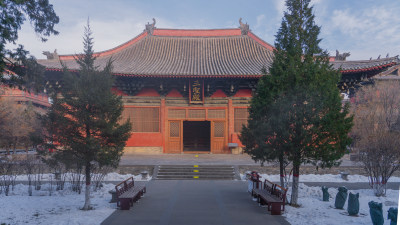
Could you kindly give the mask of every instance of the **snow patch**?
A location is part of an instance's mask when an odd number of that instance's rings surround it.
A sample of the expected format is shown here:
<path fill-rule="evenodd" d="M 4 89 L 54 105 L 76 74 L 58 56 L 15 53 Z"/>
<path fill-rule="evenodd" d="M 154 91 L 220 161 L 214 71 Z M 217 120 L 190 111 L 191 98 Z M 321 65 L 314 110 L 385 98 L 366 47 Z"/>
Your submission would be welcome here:
<path fill-rule="evenodd" d="M 374 191 L 369 189 L 355 190 L 348 191 L 350 192 L 360 194 L 359 200 L 360 204 L 360 213 L 358 217 L 347 216 L 347 211 L 348 201 L 345 205 L 344 210 L 339 210 L 334 208 L 335 197 L 338 192 L 336 188 L 329 188 L 330 197 L 329 202 L 322 202 L 322 191 L 320 187 L 309 187 L 300 182 L 299 187 L 299 199 L 298 201 L 301 206 L 298 208 L 286 206 L 284 216 L 289 223 L 300 225 L 318 225 L 323 224 L 327 225 L 344 224 L 348 225 L 371 224 L 371 219 L 369 213 L 369 209 L 368 202 L 373 201 L 383 203 L 383 215 L 385 219 L 385 224 L 387 224 L 387 212 L 390 207 L 397 207 L 399 196 L 399 190 L 387 190 L 386 197 L 376 197 L 373 192 Z M 288 192 L 288 198 L 290 195 L 290 188 Z"/>
<path fill-rule="evenodd" d="M 131 177 L 138 181 L 142 181 L 142 175 L 125 174 L 121 174 L 113 172 L 112 173 L 108 173 L 104 178 L 104 181 L 122 181 Z M 47 174 L 42 174 L 41 178 L 43 182 L 46 182 L 51 180 L 51 178 L 54 182 L 54 174 L 50 173 L 45 173 Z M 26 181 L 28 180 L 28 176 L 26 175 L 19 175 L 16 177 L 16 181 Z M 146 181 L 151 180 L 152 177 L 151 176 L 147 176 L 147 179 L 144 179 L 143 181 Z M 68 173 L 67 174 L 67 181 L 69 176 L 72 174 Z M 33 181 L 33 176 L 32 179 Z"/>
<path fill-rule="evenodd" d="M 33 196 L 28 196 L 28 185 L 17 184 L 14 190 L 10 191 L 10 196 L 5 196 L 4 193 L 0 195 L 0 202 L 2 203 L 0 207 L 0 223 L 13 224 L 44 224 L 48 225 L 61 224 L 76 225 L 83 224 L 88 225 L 99 224 L 111 214 L 116 208 L 116 203 L 109 203 L 111 196 L 107 191 L 114 189 L 116 185 L 110 184 L 103 184 L 103 188 L 91 193 L 91 203 L 95 210 L 85 211 L 80 210 L 84 203 L 84 191 L 80 194 L 72 191 L 67 184 L 64 190 L 54 191 L 49 197 L 50 184 L 44 184 L 39 191 L 33 191 Z"/>
<path fill-rule="evenodd" d="M 305 175 L 300 175 L 300 182 L 333 182 L 348 183 L 369 182 L 368 178 L 367 176 L 359 175 L 348 175 L 348 180 L 346 180 L 342 179 L 340 174 L 335 175 L 333 174 L 322 174 L 324 175 L 316 174 L 307 174 Z M 280 180 L 280 175 L 278 174 L 271 175 L 269 174 L 260 174 L 262 180 L 266 179 L 269 180 L 273 182 L 279 182 Z M 400 177 L 391 177 L 388 182 L 400 182 Z M 246 178 L 244 174 L 241 174 L 241 178 L 244 180 Z"/>

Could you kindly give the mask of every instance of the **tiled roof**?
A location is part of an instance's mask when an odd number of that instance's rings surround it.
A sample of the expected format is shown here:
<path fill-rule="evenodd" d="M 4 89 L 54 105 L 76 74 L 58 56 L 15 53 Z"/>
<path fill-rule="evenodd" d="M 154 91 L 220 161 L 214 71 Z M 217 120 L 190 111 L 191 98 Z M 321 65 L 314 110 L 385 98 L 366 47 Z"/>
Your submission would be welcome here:
<path fill-rule="evenodd" d="M 399 58 L 396 56 L 397 57 L 393 57 L 378 59 L 370 60 L 348 61 L 335 61 L 330 63 L 332 63 L 334 68 L 336 69 L 340 69 L 343 74 L 350 73 L 361 72 L 366 71 L 379 70 L 395 65 L 399 64 L 400 62 Z"/>
<path fill-rule="evenodd" d="M 140 76 L 145 77 L 154 76 L 177 77 L 227 77 L 256 78 L 262 75 L 261 71 L 263 67 L 269 68 L 273 59 L 273 46 L 265 42 L 250 31 L 243 35 L 240 29 L 198 29 L 194 30 L 186 29 L 153 29 L 150 33 L 145 31 L 129 41 L 110 50 L 94 53 L 97 58 L 95 64 L 101 68 L 109 59 L 113 59 L 113 74 L 120 76 Z M 342 74 L 347 74 L 382 70 L 400 63 L 399 57 L 394 57 L 371 60 L 351 61 L 332 61 L 333 67 L 341 70 Z M 46 66 L 47 70 L 61 70 L 61 60 L 71 71 L 79 68 L 74 59 L 74 55 L 58 55 L 54 52 L 54 59 L 38 60 L 40 64 Z"/>
<path fill-rule="evenodd" d="M 272 46 L 266 43 L 250 32 L 246 35 L 242 35 L 240 29 L 200 30 L 181 30 L 155 29 L 152 35 L 145 32 L 133 39 L 113 49 L 107 51 L 96 53 L 97 57 L 95 64 L 100 67 L 104 66 L 111 57 L 113 61 L 113 70 L 114 74 L 124 76 L 171 76 L 175 77 L 182 76 L 218 76 L 222 77 L 227 76 L 252 77 L 262 75 L 261 71 L 263 67 L 268 68 L 271 64 L 273 55 Z M 58 70 L 62 68 L 59 59 L 66 64 L 68 68 L 74 70 L 79 68 L 72 55 L 61 55 L 52 60 L 38 60 L 39 63 L 47 67 L 48 70 Z"/>

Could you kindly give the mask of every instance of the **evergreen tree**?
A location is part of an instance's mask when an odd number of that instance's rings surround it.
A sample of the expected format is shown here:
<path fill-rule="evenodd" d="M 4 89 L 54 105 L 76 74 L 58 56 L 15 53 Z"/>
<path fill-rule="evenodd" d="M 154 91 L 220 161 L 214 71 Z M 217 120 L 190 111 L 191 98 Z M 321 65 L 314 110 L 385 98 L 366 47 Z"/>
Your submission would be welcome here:
<path fill-rule="evenodd" d="M 121 115 L 123 108 L 121 97 L 114 94 L 111 89 L 114 81 L 111 72 L 112 66 L 110 60 L 103 70 L 99 71 L 94 64 L 95 58 L 93 55 L 93 41 L 89 25 L 85 28 L 84 41 L 84 53 L 76 56 L 76 61 L 80 66 L 79 72 L 75 73 L 69 72 L 65 66 L 64 70 L 64 74 L 60 89 L 53 96 L 53 103 L 47 116 L 45 121 L 48 136 L 47 140 L 51 140 L 53 149 L 57 149 L 53 156 L 57 159 L 65 159 L 72 160 L 77 164 L 83 165 L 85 169 L 86 185 L 84 210 L 90 209 L 90 197 L 91 169 L 94 162 L 98 162 L 100 166 L 118 166 L 121 155 L 126 142 L 130 135 L 131 126 L 129 121 L 121 123 Z"/>
<path fill-rule="evenodd" d="M 38 34 L 42 41 L 46 41 L 48 36 L 59 33 L 53 28 L 59 21 L 59 19 L 48 0 L 1 0 L 0 3 L 0 82 L 5 82 L 10 85 L 19 86 L 27 81 L 31 86 L 26 88 L 30 90 L 31 87 L 38 89 L 43 85 L 41 80 L 43 75 L 43 68 L 36 62 L 35 58 L 31 56 L 27 56 L 29 52 L 25 50 L 21 45 L 15 50 L 6 49 L 6 44 L 11 43 L 15 44 L 18 39 L 18 33 L 22 25 L 28 17 L 37 35 Z M 3 77 L 3 73 L 6 67 L 7 64 L 7 68 L 20 76 L 7 77 Z"/>
<path fill-rule="evenodd" d="M 321 39 L 317 38 L 321 30 L 314 22 L 313 8 L 309 6 L 310 0 L 286 0 L 287 10 L 284 15 L 280 28 L 276 36 L 275 48 L 274 52 L 275 57 L 269 72 L 260 79 L 255 95 L 251 101 L 249 122 L 247 127 L 243 128 L 241 139 L 245 145 L 245 151 L 251 155 L 255 160 L 279 160 L 282 167 L 286 159 L 293 164 L 293 185 L 291 203 L 297 205 L 298 187 L 300 168 L 301 163 L 313 163 L 318 166 L 325 167 L 330 167 L 337 164 L 339 159 L 345 154 L 347 145 L 351 143 L 348 133 L 352 126 L 352 117 L 348 115 L 348 106 L 342 107 L 341 99 L 337 84 L 340 80 L 340 73 L 331 67 L 328 54 L 319 47 Z"/>

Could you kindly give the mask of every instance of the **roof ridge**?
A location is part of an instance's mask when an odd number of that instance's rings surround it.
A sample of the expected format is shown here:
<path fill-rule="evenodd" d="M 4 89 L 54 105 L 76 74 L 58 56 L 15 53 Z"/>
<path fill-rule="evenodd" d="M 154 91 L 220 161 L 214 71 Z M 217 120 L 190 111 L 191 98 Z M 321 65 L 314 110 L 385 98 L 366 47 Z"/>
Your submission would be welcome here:
<path fill-rule="evenodd" d="M 398 56 L 394 56 L 392 57 L 382 58 L 378 59 L 374 59 L 358 60 L 354 60 L 338 61 L 332 61 L 332 63 L 338 63 L 336 64 L 345 63 L 356 63 L 354 62 L 363 63 L 380 62 L 391 60 L 400 60 Z"/>
<path fill-rule="evenodd" d="M 147 36 L 147 32 L 144 31 L 142 32 L 133 38 L 117 46 L 110 49 L 105 50 L 93 53 L 94 56 L 96 57 L 108 55 L 115 53 L 117 51 L 127 47 L 135 43 L 141 39 Z M 82 55 L 80 54 L 67 54 L 65 55 L 58 55 L 58 59 L 61 61 L 62 60 L 68 60 L 75 59 L 73 58 L 77 55 Z"/>
<path fill-rule="evenodd" d="M 180 29 L 176 28 L 154 28 L 154 30 L 186 30 L 190 31 L 194 30 L 192 31 L 202 30 L 200 31 L 207 30 L 238 30 L 241 28 L 215 28 L 209 29 L 203 28 L 199 29 L 193 28 L 184 28 Z"/>

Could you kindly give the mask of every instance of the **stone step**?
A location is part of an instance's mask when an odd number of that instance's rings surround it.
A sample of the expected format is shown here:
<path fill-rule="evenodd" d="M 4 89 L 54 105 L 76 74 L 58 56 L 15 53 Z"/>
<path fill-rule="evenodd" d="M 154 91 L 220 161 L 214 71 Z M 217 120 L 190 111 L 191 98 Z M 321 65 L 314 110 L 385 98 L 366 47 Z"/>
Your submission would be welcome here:
<path fill-rule="evenodd" d="M 195 180 L 196 179 L 222 180 L 232 180 L 236 178 L 235 169 L 233 166 L 228 166 L 224 165 L 220 166 L 216 165 L 198 165 L 195 167 L 191 165 L 162 165 L 158 166 L 158 170 L 155 179 L 168 179 L 172 180 L 191 179 Z"/>
<path fill-rule="evenodd" d="M 165 179 L 178 180 L 183 179 L 181 180 L 188 179 L 194 179 L 192 180 L 201 179 L 217 180 L 221 179 L 226 180 L 233 180 L 234 178 L 234 176 L 212 176 L 208 175 L 194 176 L 190 176 L 184 175 L 186 176 L 178 176 L 162 175 L 158 175 L 156 179 L 158 180 Z"/>
<path fill-rule="evenodd" d="M 198 167 L 190 166 L 161 166 L 158 168 L 163 169 L 190 169 L 194 168 L 205 169 L 211 170 L 212 169 L 235 169 L 232 167 L 225 167 L 227 166 L 222 167 L 210 166 L 204 167 L 206 166 L 196 166 Z"/>
<path fill-rule="evenodd" d="M 210 169 L 205 169 L 199 168 L 201 169 L 195 168 L 186 168 L 184 169 L 160 169 L 157 171 L 162 172 L 192 172 L 196 170 L 196 171 L 207 172 L 211 173 L 214 172 L 234 172 L 234 169 L 223 169 L 225 170 L 217 169 L 208 170 Z"/>
<path fill-rule="evenodd" d="M 186 165 L 160 165 L 160 167 L 191 167 L 195 166 L 204 167 L 234 167 L 230 165 L 215 165 L 199 164 L 188 164 Z"/>
<path fill-rule="evenodd" d="M 195 172 L 189 173 L 190 172 L 186 173 L 159 173 L 158 176 L 235 176 L 235 173 L 203 173 Z"/>

